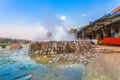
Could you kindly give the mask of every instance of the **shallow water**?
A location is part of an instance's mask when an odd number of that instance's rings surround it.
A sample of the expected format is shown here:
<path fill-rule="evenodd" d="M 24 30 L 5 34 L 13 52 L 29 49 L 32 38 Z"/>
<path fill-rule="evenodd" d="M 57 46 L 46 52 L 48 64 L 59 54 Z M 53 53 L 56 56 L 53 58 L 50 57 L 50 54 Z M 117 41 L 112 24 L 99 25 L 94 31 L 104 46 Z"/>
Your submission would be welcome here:
<path fill-rule="evenodd" d="M 30 59 L 29 55 L 29 51 L 26 50 L 28 49 L 20 49 L 22 50 L 10 51 L 8 50 L 4 51 L 0 51 L 0 80 L 82 80 L 82 74 L 84 70 L 84 65 L 82 64 L 75 64 L 63 66 L 58 67 L 46 65 L 40 64 L 35 63 L 34 61 Z"/>

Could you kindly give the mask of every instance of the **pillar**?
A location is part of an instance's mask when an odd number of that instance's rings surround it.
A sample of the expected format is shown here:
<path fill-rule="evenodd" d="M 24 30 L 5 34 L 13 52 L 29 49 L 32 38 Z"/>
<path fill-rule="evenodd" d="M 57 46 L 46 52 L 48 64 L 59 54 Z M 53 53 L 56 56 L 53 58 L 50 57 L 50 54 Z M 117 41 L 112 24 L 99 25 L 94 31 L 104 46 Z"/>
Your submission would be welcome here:
<path fill-rule="evenodd" d="M 92 39 L 96 38 L 95 37 L 94 31 L 92 31 Z"/>
<path fill-rule="evenodd" d="M 114 33 L 115 33 L 115 31 L 114 27 L 111 26 L 111 34 Z"/>
<path fill-rule="evenodd" d="M 82 31 L 82 39 L 85 39 L 85 31 Z"/>
<path fill-rule="evenodd" d="M 103 38 L 108 37 L 107 33 L 103 27 L 102 31 L 103 35 Z"/>

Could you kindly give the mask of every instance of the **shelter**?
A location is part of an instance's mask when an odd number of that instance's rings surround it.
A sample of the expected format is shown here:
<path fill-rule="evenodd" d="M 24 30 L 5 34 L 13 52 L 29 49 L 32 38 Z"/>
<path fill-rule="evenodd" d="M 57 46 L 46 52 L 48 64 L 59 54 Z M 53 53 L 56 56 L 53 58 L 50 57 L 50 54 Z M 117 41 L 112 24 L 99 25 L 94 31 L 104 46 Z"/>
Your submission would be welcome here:
<path fill-rule="evenodd" d="M 97 20 L 96 20 L 88 25 L 87 25 L 80 30 L 77 35 L 78 38 L 84 39 L 88 38 L 93 39 L 100 39 L 98 40 L 110 37 L 113 37 L 112 34 L 115 34 L 120 32 L 120 7 L 117 8 L 110 13 L 106 15 L 105 15 Z"/>

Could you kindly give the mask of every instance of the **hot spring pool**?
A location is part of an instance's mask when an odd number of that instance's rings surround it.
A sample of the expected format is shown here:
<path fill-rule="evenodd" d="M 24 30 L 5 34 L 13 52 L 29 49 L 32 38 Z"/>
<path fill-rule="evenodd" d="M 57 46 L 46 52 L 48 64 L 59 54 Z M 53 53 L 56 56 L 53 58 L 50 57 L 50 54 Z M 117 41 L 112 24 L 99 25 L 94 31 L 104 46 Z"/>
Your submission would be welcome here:
<path fill-rule="evenodd" d="M 8 50 L 4 51 L 0 51 L 0 80 L 82 80 L 82 76 L 84 69 L 84 65 L 82 64 L 74 64 L 63 66 L 58 67 L 46 65 L 40 64 L 35 63 L 34 61 L 30 59 L 29 55 L 29 51 L 28 51 L 24 49 L 19 49 L 21 50 L 11 51 Z"/>

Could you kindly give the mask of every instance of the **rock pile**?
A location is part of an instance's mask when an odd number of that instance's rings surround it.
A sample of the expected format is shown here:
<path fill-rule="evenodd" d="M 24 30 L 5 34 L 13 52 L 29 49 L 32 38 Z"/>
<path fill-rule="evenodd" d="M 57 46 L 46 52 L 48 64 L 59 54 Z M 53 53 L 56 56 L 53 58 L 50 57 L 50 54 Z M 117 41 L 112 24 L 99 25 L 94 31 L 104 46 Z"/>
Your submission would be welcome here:
<path fill-rule="evenodd" d="M 9 49 L 12 50 L 22 49 L 21 48 L 23 47 L 18 43 L 13 43 L 15 44 L 11 44 Z"/>
<path fill-rule="evenodd" d="M 39 54 L 43 55 L 41 54 L 48 55 L 58 54 L 71 53 L 78 53 L 82 51 L 82 52 L 90 50 L 92 47 L 88 42 L 73 41 L 58 41 L 60 42 L 55 41 L 51 41 L 49 42 L 34 42 L 30 44 L 29 49 L 31 51 L 37 53 L 35 54 Z"/>
<path fill-rule="evenodd" d="M 35 52 L 33 53 L 38 55 L 36 56 L 37 55 L 32 55 L 31 58 L 37 62 L 44 63 L 44 64 L 47 63 L 53 64 L 53 63 L 57 64 L 55 63 L 59 63 L 62 64 L 60 63 L 73 62 L 71 63 L 81 62 L 85 64 L 89 63 L 91 59 L 95 57 L 96 55 L 97 57 L 97 50 L 87 42 L 86 41 L 80 42 L 82 41 L 62 41 L 58 42 L 56 41 L 53 41 L 49 42 L 34 42 L 30 44 L 29 49 L 30 51 Z M 45 58 L 43 57 L 46 56 Z"/>

